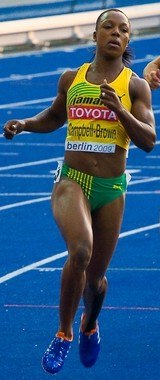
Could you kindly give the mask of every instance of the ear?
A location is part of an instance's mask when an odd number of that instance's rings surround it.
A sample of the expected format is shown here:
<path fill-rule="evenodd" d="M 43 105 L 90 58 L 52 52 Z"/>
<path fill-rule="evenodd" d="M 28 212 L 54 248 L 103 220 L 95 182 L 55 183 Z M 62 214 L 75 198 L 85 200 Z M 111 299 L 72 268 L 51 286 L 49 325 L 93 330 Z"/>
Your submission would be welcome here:
<path fill-rule="evenodd" d="M 96 31 L 94 31 L 93 34 L 93 41 L 96 42 Z"/>

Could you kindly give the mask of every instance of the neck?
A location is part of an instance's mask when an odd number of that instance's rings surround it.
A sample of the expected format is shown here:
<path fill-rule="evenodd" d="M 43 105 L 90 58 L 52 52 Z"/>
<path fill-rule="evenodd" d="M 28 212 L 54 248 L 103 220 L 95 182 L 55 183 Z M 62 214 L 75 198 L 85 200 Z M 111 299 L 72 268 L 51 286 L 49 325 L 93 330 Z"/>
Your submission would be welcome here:
<path fill-rule="evenodd" d="M 108 74 L 116 74 L 120 72 L 123 69 L 124 65 L 122 61 L 122 57 L 116 58 L 118 59 L 108 57 L 104 59 L 100 58 L 97 56 L 95 56 L 95 58 L 93 62 L 92 63 L 92 70 L 98 73 L 104 73 L 108 72 Z"/>

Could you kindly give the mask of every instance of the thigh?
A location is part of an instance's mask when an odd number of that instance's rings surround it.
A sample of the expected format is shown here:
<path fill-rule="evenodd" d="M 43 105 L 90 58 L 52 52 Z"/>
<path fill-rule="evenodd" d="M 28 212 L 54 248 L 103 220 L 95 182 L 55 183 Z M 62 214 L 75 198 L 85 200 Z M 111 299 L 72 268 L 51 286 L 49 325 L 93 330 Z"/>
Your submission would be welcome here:
<path fill-rule="evenodd" d="M 77 240 L 82 241 L 92 245 L 92 233 L 91 218 L 90 209 L 88 201 L 83 192 L 79 184 L 74 181 L 67 178 L 63 178 L 59 183 L 57 183 L 54 187 L 52 195 L 52 208 L 55 220 L 60 229 L 63 236 L 68 246 L 75 243 Z"/>
<path fill-rule="evenodd" d="M 88 279 L 93 281 L 100 278 L 104 276 L 110 261 L 115 250 L 119 235 L 122 222 L 123 214 L 124 209 L 125 195 L 121 196 L 112 202 L 99 209 L 94 213 L 92 217 L 93 239 L 93 249 L 92 258 L 88 267 L 87 272 Z"/>

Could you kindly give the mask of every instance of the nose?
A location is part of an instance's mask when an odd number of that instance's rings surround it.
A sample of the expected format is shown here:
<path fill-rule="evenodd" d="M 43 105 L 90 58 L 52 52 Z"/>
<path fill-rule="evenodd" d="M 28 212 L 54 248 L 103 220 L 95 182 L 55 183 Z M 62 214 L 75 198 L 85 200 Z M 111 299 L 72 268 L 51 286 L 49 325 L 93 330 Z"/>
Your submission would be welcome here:
<path fill-rule="evenodd" d="M 118 26 L 115 26 L 112 32 L 113 35 L 120 36 L 120 34 Z"/>

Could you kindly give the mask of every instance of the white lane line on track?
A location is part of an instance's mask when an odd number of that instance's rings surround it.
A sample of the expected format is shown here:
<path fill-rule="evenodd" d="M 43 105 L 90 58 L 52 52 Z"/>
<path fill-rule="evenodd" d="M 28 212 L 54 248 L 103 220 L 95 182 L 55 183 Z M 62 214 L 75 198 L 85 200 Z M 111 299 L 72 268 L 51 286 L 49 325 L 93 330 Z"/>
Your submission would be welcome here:
<path fill-rule="evenodd" d="M 160 307 L 142 306 L 102 306 L 102 310 L 122 310 L 127 311 L 125 310 L 136 311 L 156 311 L 160 311 Z M 4 304 L 4 307 L 7 308 L 21 308 L 44 309 L 59 309 L 59 305 L 55 305 L 37 304 Z M 78 309 L 83 309 L 84 307 L 80 305 L 79 307 L 78 305 Z"/>
<path fill-rule="evenodd" d="M 5 174 L 7 173 L 3 174 L 0 174 L 0 178 L 32 178 L 30 179 L 35 178 L 53 178 L 54 171 L 51 172 L 53 173 L 49 175 L 45 174 Z"/>
<path fill-rule="evenodd" d="M 60 67 L 52 71 L 47 71 L 35 73 L 23 74 L 12 74 L 7 77 L 1 77 L 0 79 L 0 83 L 2 83 L 14 81 L 26 80 L 30 80 L 34 78 L 39 78 L 49 76 L 57 75 L 61 75 L 64 71 L 72 69 L 69 67 Z M 156 56 L 153 55 L 148 57 L 148 56 L 138 59 L 133 60 L 133 63 L 136 64 L 146 62 L 154 59 L 158 56 Z M 77 49 L 81 49 L 83 46 L 84 45 L 80 45 Z M 73 67 L 72 70 L 74 70 L 78 67 Z M 88 47 L 92 47 L 92 45 L 88 44 Z M 41 54 L 43 54 L 44 53 L 42 51 Z M 47 53 L 45 52 L 44 52 L 45 55 Z M 24 55 L 26 55 L 25 53 Z M 73 49 L 72 50 L 73 52 Z M 51 51 L 50 52 L 51 54 Z M 15 56 L 14 57 L 15 59 Z"/>
<path fill-rule="evenodd" d="M 11 204 L 5 205 L 0 207 L 0 211 L 2 211 L 17 207 L 19 207 L 27 205 L 41 202 L 46 201 L 51 199 L 51 194 L 50 196 L 39 198 L 35 198 L 37 199 L 30 200 L 19 202 L 18 202 Z"/>
<path fill-rule="evenodd" d="M 48 76 L 59 75 L 66 70 L 68 69 L 66 68 L 63 68 L 52 71 L 50 71 L 35 73 L 27 74 L 21 75 L 23 74 L 12 74 L 8 77 L 0 78 L 0 83 L 16 81 L 27 80 L 32 80 L 34 78 L 39 78 Z"/>
<path fill-rule="evenodd" d="M 17 146 L 23 147 L 24 145 L 24 147 L 28 146 L 39 147 L 58 147 L 56 146 L 60 147 L 63 146 L 64 148 L 64 143 L 46 143 L 48 142 L 44 143 L 36 143 L 38 142 L 33 143 L 21 142 L 15 142 L 14 140 L 14 147 Z M 9 143 L 7 140 L 6 142 L 0 143 L 0 145 L 5 146 L 5 145 L 8 146 L 13 146 L 13 142 Z M 4 139 L 4 136 L 3 135 L 0 135 L 0 137 L 3 136 Z"/>
<path fill-rule="evenodd" d="M 51 192 L 30 193 L 18 193 L 14 192 L 16 193 L 0 193 L 0 197 L 20 197 L 37 196 L 50 196 L 51 194 Z M 151 191 L 127 191 L 127 195 L 152 195 L 156 194 L 158 195 L 160 194 L 160 190 L 155 190 Z"/>
<path fill-rule="evenodd" d="M 51 196 L 50 194 L 50 196 L 39 198 L 29 200 L 25 201 L 18 202 L 6 205 L 0 207 L 0 211 L 2 211 L 18 207 L 25 206 L 31 204 L 37 203 L 45 201 L 50 200 Z M 137 183 L 151 182 L 152 178 L 150 181 L 136 181 L 132 184 Z M 157 180 L 155 179 L 154 179 L 152 180 Z"/>
<path fill-rule="evenodd" d="M 67 256 L 68 252 L 66 251 L 59 254 L 54 255 L 45 259 L 41 260 L 31 264 L 12 272 L 5 275 L 0 278 L 0 283 L 3 283 L 11 279 L 29 271 L 41 265 L 44 265 L 50 262 L 52 262 L 58 259 L 60 259 L 66 256 Z M 119 238 L 123 238 L 132 235 L 146 231 L 158 228 L 160 228 L 160 223 L 158 223 L 156 224 L 139 228 L 124 232 L 120 234 Z"/>
<path fill-rule="evenodd" d="M 24 163 L 13 165 L 6 166 L 2 167 L 0 167 L 0 171 L 4 171 L 14 169 L 25 167 L 34 166 L 45 164 L 46 164 L 59 161 L 64 159 L 62 158 L 64 157 L 55 157 L 57 158 L 53 158 L 44 160 L 35 161 Z"/>
<path fill-rule="evenodd" d="M 127 169 L 130 173 L 130 169 L 134 169 L 132 168 L 137 169 L 141 169 L 139 170 L 147 169 L 149 170 L 152 169 L 150 170 L 154 169 L 152 170 L 159 169 L 160 169 L 160 166 L 156 165 L 135 165 L 134 167 L 130 165 L 126 167 L 128 168 Z"/>
<path fill-rule="evenodd" d="M 125 268 L 117 268 L 111 267 L 107 269 L 107 273 L 109 271 L 139 271 L 150 272 L 155 271 L 159 272 L 160 270 L 160 268 L 127 268 L 129 267 Z M 43 268 L 41 267 L 37 267 L 32 269 L 33 270 L 41 272 L 49 272 L 62 271 L 63 267 L 47 267 Z"/>
<path fill-rule="evenodd" d="M 22 197 L 25 196 L 47 196 L 51 195 L 51 192 L 43 192 L 37 193 L 39 192 L 33 193 L 18 193 L 14 192 L 16 193 L 0 193 L 0 196 L 7 196 L 5 197 L 12 196 L 19 196 L 17 197 L 22 196 Z"/>
<path fill-rule="evenodd" d="M 0 278 L 0 283 L 2 283 L 11 279 L 12 278 L 16 277 L 29 271 L 40 265 L 44 265 L 50 262 L 52 262 L 56 260 L 60 259 L 66 256 L 67 256 L 68 251 L 64 251 L 64 252 L 54 255 L 50 257 L 36 262 L 32 264 L 26 266 L 10 273 Z"/>
<path fill-rule="evenodd" d="M 159 195 L 160 194 L 160 190 L 156 190 L 152 191 L 127 191 L 127 195 L 151 195 L 149 194 L 156 195 L 156 194 Z"/>
<path fill-rule="evenodd" d="M 160 179 L 160 177 L 153 177 L 144 179 L 136 180 L 131 180 L 128 185 L 129 186 L 137 184 L 148 183 L 148 182 L 159 181 Z"/>
<path fill-rule="evenodd" d="M 2 104 L 0 105 L 0 109 L 16 108 L 18 107 L 25 106 L 33 104 L 37 104 L 41 103 L 52 102 L 54 99 L 54 97 L 49 97 L 51 98 L 45 98 L 32 100 L 20 102 L 9 103 L 7 104 Z"/>
<path fill-rule="evenodd" d="M 25 201 L 18 202 L 6 205 L 0 207 L 0 211 L 2 211 L 17 207 L 19 207 L 35 203 L 37 203 L 51 199 L 49 195 L 48 197 L 38 198 Z M 128 185 L 140 184 L 148 182 L 156 181 L 160 179 L 160 177 L 152 177 L 154 178 L 149 178 L 140 180 L 130 181 Z M 46 163 L 46 159 L 41 161 L 33 162 L 32 163 L 28 163 L 27 166 L 31 166 L 36 164 L 37 163 Z M 50 161 L 52 162 L 55 161 L 62 159 L 61 156 L 60 158 L 54 159 L 49 160 Z M 27 165 L 25 164 L 19 164 L 22 165 Z M 2 168 L 5 169 L 5 168 L 6 167 Z M 1 167 L 0 170 L 2 169 Z M 47 161 L 48 162 L 48 159 Z"/>

